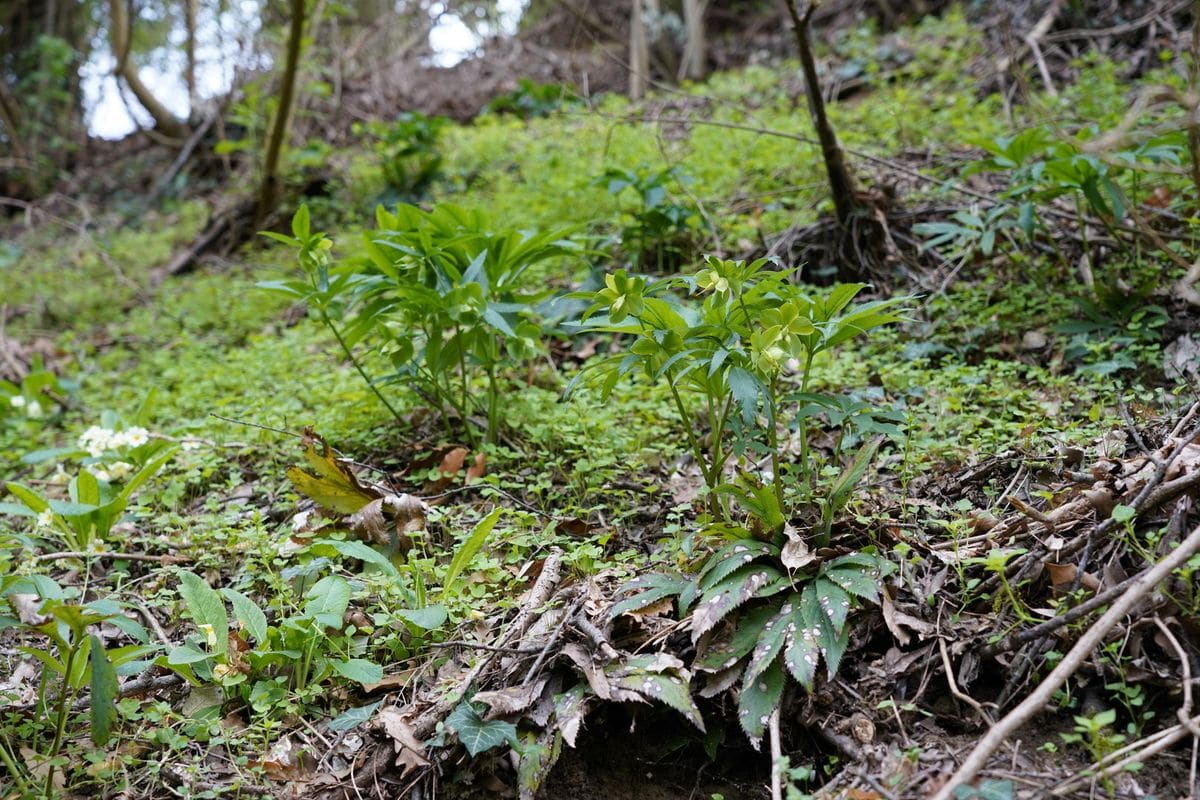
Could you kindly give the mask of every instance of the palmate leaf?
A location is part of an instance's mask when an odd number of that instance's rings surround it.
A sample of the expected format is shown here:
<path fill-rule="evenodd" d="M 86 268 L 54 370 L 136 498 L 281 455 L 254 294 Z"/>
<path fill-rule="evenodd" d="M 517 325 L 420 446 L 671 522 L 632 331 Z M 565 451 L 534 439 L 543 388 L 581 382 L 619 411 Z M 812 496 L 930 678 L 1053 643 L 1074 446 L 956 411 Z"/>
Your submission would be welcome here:
<path fill-rule="evenodd" d="M 379 493 L 363 486 L 344 464 L 339 461 L 324 440 L 308 432 L 304 438 L 305 450 L 304 457 L 308 468 L 291 467 L 286 474 L 299 492 L 314 501 L 318 506 L 334 513 L 347 515 L 358 512 L 364 506 L 379 497 Z M 318 453 L 315 445 L 319 441 L 323 449 Z"/>
<path fill-rule="evenodd" d="M 735 625 L 729 626 L 731 632 L 727 638 L 714 639 L 698 653 L 693 662 L 693 668 L 698 671 L 714 673 L 732 668 L 741 659 L 751 652 L 764 625 L 778 612 L 779 602 L 770 602 L 751 609 L 740 615 Z"/>
<path fill-rule="evenodd" d="M 744 684 L 749 684 L 756 680 L 771 664 L 775 663 L 787 640 L 790 631 L 794 624 L 791 618 L 799 598 L 794 597 L 785 601 L 780 608 L 778 613 L 766 622 L 761 628 L 743 679 Z"/>
<path fill-rule="evenodd" d="M 658 573 L 653 573 L 636 578 L 621 588 L 623 593 L 636 592 L 625 599 L 614 605 L 609 614 L 610 619 L 615 619 L 623 614 L 644 608 L 664 598 L 678 595 L 693 583 L 680 576 L 675 576 Z"/>
<path fill-rule="evenodd" d="M 690 674 L 679 660 L 666 654 L 660 653 L 629 657 L 605 668 L 606 675 L 617 687 L 639 695 L 649 701 L 658 701 L 679 712 L 701 731 L 705 731 L 704 722 L 690 695 Z"/>
<path fill-rule="evenodd" d="M 729 613 L 751 599 L 757 597 L 767 597 L 785 588 L 789 581 L 775 567 L 751 564 L 735 572 L 703 594 L 691 616 L 693 643 L 716 625 Z"/>
<path fill-rule="evenodd" d="M 777 658 L 755 681 L 743 685 L 740 692 L 738 715 L 739 722 L 754 747 L 758 748 L 771 715 L 778 707 L 781 701 L 785 682 L 784 671 Z"/>
<path fill-rule="evenodd" d="M 779 557 L 779 547 L 753 539 L 744 539 L 730 543 L 707 559 L 703 568 L 698 576 L 697 582 L 700 589 L 704 592 L 723 579 L 736 569 L 751 563 L 760 557 Z"/>

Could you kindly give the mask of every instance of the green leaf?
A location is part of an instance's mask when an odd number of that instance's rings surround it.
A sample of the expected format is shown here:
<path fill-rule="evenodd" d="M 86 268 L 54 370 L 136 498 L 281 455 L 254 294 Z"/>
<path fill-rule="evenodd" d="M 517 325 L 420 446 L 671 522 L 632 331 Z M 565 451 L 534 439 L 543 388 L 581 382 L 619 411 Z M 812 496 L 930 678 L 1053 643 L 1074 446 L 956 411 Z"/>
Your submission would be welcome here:
<path fill-rule="evenodd" d="M 339 540 L 326 539 L 314 542 L 312 546 L 321 545 L 327 545 L 343 556 L 356 559 L 380 568 L 383 572 L 391 577 L 398 578 L 399 572 L 386 556 L 363 542 L 356 540 L 343 541 Z"/>
<path fill-rule="evenodd" d="M 306 601 L 303 612 L 305 617 L 312 619 L 321 626 L 340 630 L 344 626 L 343 617 L 348 607 L 352 592 L 349 582 L 339 576 L 326 576 L 312 586 L 306 594 Z"/>
<path fill-rule="evenodd" d="M 744 683 L 750 683 L 757 679 L 778 657 L 783 650 L 792 624 L 793 610 L 798 607 L 798 596 L 792 595 L 780 608 L 778 613 L 757 629 L 759 633 L 743 678 Z"/>
<path fill-rule="evenodd" d="M 789 624 L 788 640 L 783 654 L 784 664 L 795 680 L 808 691 L 812 690 L 820 655 L 820 648 L 817 640 L 820 631 L 806 624 L 805 615 L 798 604 L 792 611 Z"/>
<path fill-rule="evenodd" d="M 256 603 L 244 594 L 230 588 L 223 588 L 219 591 L 232 605 L 234 617 L 243 629 L 247 631 L 257 644 L 262 644 L 266 641 L 268 628 L 267 621 L 264 613 Z"/>
<path fill-rule="evenodd" d="M 615 619 L 625 613 L 642 609 L 664 598 L 678 595 L 691 583 L 682 577 L 656 573 L 651 573 L 637 578 L 621 587 L 621 593 L 630 595 L 612 607 L 609 614 L 610 619 Z"/>
<path fill-rule="evenodd" d="M 850 608 L 850 597 L 841 587 L 823 577 L 818 577 L 810 586 L 811 590 L 815 593 L 823 611 L 834 631 L 841 631 L 845 624 Z"/>
<path fill-rule="evenodd" d="M 291 221 L 291 229 L 296 239 L 302 242 L 310 238 L 311 233 L 310 214 L 307 204 L 301 204 L 295 213 Z"/>
<path fill-rule="evenodd" d="M 725 637 L 713 640 L 698 653 L 691 666 L 697 671 L 715 673 L 729 669 L 736 665 L 737 661 L 749 654 L 757 641 L 761 629 L 778 611 L 780 603 L 774 602 L 754 607 L 742 614 L 732 627 L 732 633 Z"/>
<path fill-rule="evenodd" d="M 513 723 L 497 720 L 485 721 L 470 701 L 462 701 L 447 718 L 445 722 L 446 726 L 455 733 L 470 755 L 474 757 L 481 753 L 504 744 L 517 744 L 517 730 Z"/>
<path fill-rule="evenodd" d="M 448 617 L 448 609 L 439 603 L 418 609 L 401 609 L 394 611 L 393 615 L 423 630 L 430 631 L 441 627 Z"/>
<path fill-rule="evenodd" d="M 30 489 L 20 484 L 9 482 L 6 485 L 7 490 L 18 499 L 36 513 L 40 513 L 49 507 L 48 501 Z"/>
<path fill-rule="evenodd" d="M 188 571 L 180 571 L 178 574 L 180 579 L 179 592 L 194 622 L 199 626 L 211 626 L 212 638 L 208 638 L 207 632 L 202 631 L 213 653 L 220 655 L 228 651 L 228 618 L 222 597 L 200 577 Z"/>
<path fill-rule="evenodd" d="M 503 512 L 503 507 L 497 506 L 494 510 L 478 523 L 466 539 L 459 547 L 452 559 L 443 582 L 443 592 L 457 593 L 455 581 L 478 552 L 496 524 Z"/>
<path fill-rule="evenodd" d="M 622 689 L 633 692 L 651 701 L 658 701 L 679 712 L 703 733 L 705 728 L 702 716 L 690 696 L 688 673 L 674 659 L 666 660 L 660 654 L 655 655 L 627 657 L 624 661 L 606 667 L 605 671 L 613 682 Z"/>
<path fill-rule="evenodd" d="M 91 672 L 90 717 L 92 742 L 98 746 L 104 745 L 110 737 L 117 715 L 115 703 L 118 693 L 117 675 L 100 639 L 94 634 L 90 634 L 91 648 L 90 658 Z"/>
<path fill-rule="evenodd" d="M 189 644 L 184 644 L 176 647 L 167 654 L 167 663 L 172 666 L 189 664 L 202 662 L 210 658 L 208 654 Z"/>
<path fill-rule="evenodd" d="M 752 598 L 769 596 L 787 585 L 787 580 L 774 566 L 750 565 L 732 574 L 702 595 L 691 616 L 693 643 L 714 626 L 730 612 Z"/>
<path fill-rule="evenodd" d="M 757 377 L 740 367 L 733 367 L 727 373 L 726 379 L 731 393 L 741 411 L 743 420 L 748 425 L 753 424 L 757 411 L 758 399 L 763 390 L 763 386 Z"/>
<path fill-rule="evenodd" d="M 785 682 L 785 674 L 777 660 L 767 668 L 755 681 L 743 684 L 740 692 L 738 714 L 739 723 L 756 749 L 758 748 L 771 714 L 777 709 L 781 701 Z"/>
<path fill-rule="evenodd" d="M 1117 504 L 1113 509 L 1111 513 L 1112 518 L 1117 522 L 1122 524 L 1127 523 L 1134 519 L 1137 514 L 1137 510 L 1132 506 L 1121 504 Z"/>
<path fill-rule="evenodd" d="M 369 721 L 383 701 L 382 700 L 364 706 L 347 709 L 327 724 L 326 729 L 339 732 L 350 730 Z"/>
<path fill-rule="evenodd" d="M 383 677 L 383 667 L 369 660 L 356 658 L 343 660 L 330 659 L 329 664 L 340 676 L 364 685 L 379 683 Z"/>

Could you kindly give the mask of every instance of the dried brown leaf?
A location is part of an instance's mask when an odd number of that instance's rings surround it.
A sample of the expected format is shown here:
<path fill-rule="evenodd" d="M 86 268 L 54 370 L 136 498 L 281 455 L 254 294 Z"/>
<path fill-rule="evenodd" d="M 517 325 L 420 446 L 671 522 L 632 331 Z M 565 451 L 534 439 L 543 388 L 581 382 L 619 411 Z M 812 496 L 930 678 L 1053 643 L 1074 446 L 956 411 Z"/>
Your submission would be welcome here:
<path fill-rule="evenodd" d="M 406 714 L 396 707 L 383 708 L 375 714 L 374 723 L 392 739 L 397 756 L 395 764 L 402 768 L 402 775 L 406 774 L 412 769 L 428 766 L 429 762 L 425 755 L 425 747 L 416 736 L 413 726 Z"/>
<path fill-rule="evenodd" d="M 499 690 L 478 692 L 472 699 L 488 705 L 489 709 L 484 718 L 488 720 L 524 711 L 534 704 L 540 697 L 547 681 L 546 676 L 531 684 L 509 687 Z"/>

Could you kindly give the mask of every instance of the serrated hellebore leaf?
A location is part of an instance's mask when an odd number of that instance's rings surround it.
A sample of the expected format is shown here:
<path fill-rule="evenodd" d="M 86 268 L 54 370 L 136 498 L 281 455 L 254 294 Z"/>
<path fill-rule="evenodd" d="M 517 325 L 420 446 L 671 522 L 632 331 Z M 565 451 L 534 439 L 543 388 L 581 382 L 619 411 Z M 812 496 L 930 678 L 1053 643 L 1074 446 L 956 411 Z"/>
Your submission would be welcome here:
<path fill-rule="evenodd" d="M 739 699 L 738 720 L 753 746 L 758 749 L 770 716 L 781 702 L 786 676 L 777 660 L 769 666 L 755 681 L 743 684 Z"/>
<path fill-rule="evenodd" d="M 743 614 L 736 620 L 736 625 L 726 626 L 732 629 L 732 633 L 722 638 L 711 641 L 695 658 L 692 666 L 696 671 L 717 672 L 729 669 L 752 650 L 758 638 L 758 633 L 768 620 L 778 612 L 778 602 L 753 608 Z"/>
<path fill-rule="evenodd" d="M 816 592 L 820 604 L 826 616 L 830 620 L 832 631 L 837 632 L 843 630 L 850 608 L 850 597 L 841 587 L 823 577 L 818 577 L 811 585 L 812 590 Z"/>
<path fill-rule="evenodd" d="M 753 597 L 767 596 L 786 585 L 786 579 L 772 566 L 750 565 L 735 572 L 703 594 L 691 615 L 693 643 L 717 624 L 729 613 Z"/>
<path fill-rule="evenodd" d="M 750 661 L 747 667 L 743 680 L 747 683 L 754 681 L 775 661 L 785 645 L 789 631 L 793 624 L 791 618 L 796 598 L 784 602 L 778 613 L 761 626 L 758 638 L 753 648 Z"/>
<path fill-rule="evenodd" d="M 805 616 L 798 605 L 792 612 L 787 642 L 783 654 L 784 664 L 795 680 L 808 691 L 812 690 L 820 655 L 820 648 L 817 640 L 820 631 L 805 625 Z"/>

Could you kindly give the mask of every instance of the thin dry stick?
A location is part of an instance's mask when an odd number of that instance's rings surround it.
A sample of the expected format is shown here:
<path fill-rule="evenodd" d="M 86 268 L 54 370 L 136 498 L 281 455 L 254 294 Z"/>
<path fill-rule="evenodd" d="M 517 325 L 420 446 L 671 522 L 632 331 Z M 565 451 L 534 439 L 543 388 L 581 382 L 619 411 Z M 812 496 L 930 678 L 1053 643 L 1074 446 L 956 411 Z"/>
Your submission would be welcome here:
<path fill-rule="evenodd" d="M 782 800 L 782 756 L 780 736 L 780 711 L 778 707 L 773 710 L 769 718 L 769 729 L 771 760 L 771 800 Z"/>
<path fill-rule="evenodd" d="M 1174 649 L 1181 662 L 1183 698 L 1181 707 L 1177 710 L 1177 717 L 1183 725 L 1191 731 L 1194 737 L 1200 738 L 1200 726 L 1191 720 L 1193 704 L 1192 693 L 1192 680 L 1189 656 L 1169 627 L 1156 615 L 1153 620 L 1157 626 Z"/>
<path fill-rule="evenodd" d="M 1085 633 L 1051 673 L 1026 699 L 1003 718 L 982 738 L 959 768 L 931 800 L 950 800 L 954 789 L 971 781 L 992 754 L 1010 735 L 1040 712 L 1053 695 L 1090 655 L 1117 622 L 1132 610 L 1147 594 L 1200 549 L 1200 526 L 1197 526 L 1185 540 L 1157 565 L 1131 584 L 1127 592 Z"/>
<path fill-rule="evenodd" d="M 956 682 L 946 643 L 944 638 L 939 637 L 938 641 L 942 662 L 945 670 L 947 682 L 953 696 L 971 706 L 988 725 L 995 725 L 994 720 L 981 703 L 960 690 Z"/>

